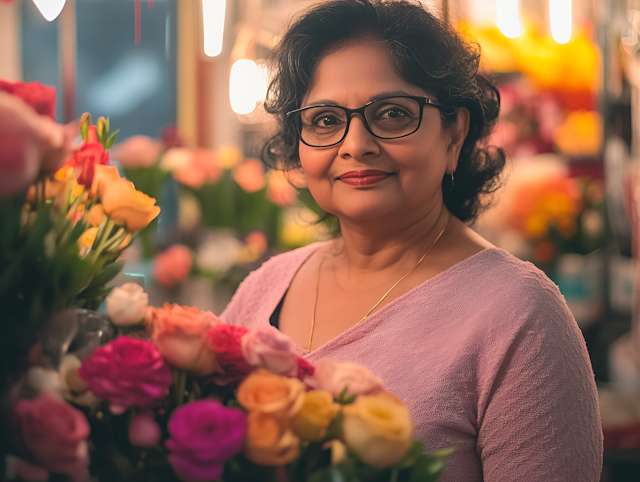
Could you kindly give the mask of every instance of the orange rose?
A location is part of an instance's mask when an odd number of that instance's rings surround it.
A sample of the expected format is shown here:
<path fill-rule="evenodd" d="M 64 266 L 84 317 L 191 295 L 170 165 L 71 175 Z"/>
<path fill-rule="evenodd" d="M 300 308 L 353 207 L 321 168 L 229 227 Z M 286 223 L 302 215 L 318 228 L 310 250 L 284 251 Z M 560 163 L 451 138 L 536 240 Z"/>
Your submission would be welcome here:
<path fill-rule="evenodd" d="M 101 195 L 109 184 L 121 179 L 117 167 L 112 166 L 96 165 L 93 180 L 90 191 L 90 197 L 96 197 Z"/>
<path fill-rule="evenodd" d="M 81 236 L 78 241 L 80 248 L 80 252 L 81 256 L 86 256 L 90 252 L 93 245 L 95 241 L 98 231 L 98 227 L 92 227 L 85 231 Z"/>
<path fill-rule="evenodd" d="M 233 173 L 233 177 L 243 190 L 247 192 L 254 192 L 263 188 L 265 183 L 265 178 L 263 166 L 261 160 L 250 158 L 245 160 L 246 161 L 236 167 Z"/>
<path fill-rule="evenodd" d="M 98 189 L 101 190 L 102 203 L 105 213 L 118 224 L 124 224 L 129 232 L 135 232 L 140 230 L 147 226 L 150 222 L 158 216 L 160 212 L 160 208 L 155 205 L 155 199 L 150 197 L 143 193 L 136 190 L 133 183 L 121 178 L 112 182 L 106 182 L 103 178 Z"/>
<path fill-rule="evenodd" d="M 259 412 L 271 415 L 277 418 L 287 420 L 294 416 L 303 406 L 305 398 L 305 391 L 303 383 L 296 379 L 281 377 L 260 368 L 247 377 L 239 386 L 237 393 L 237 400 L 246 410 Z"/>
<path fill-rule="evenodd" d="M 147 317 L 147 329 L 150 333 L 153 342 L 167 362 L 177 368 L 188 370 L 198 375 L 207 375 L 220 371 L 214 351 L 206 344 L 206 334 L 220 322 L 214 314 L 208 311 L 201 311 L 196 308 L 166 303 L 162 308 L 148 310 Z"/>
<path fill-rule="evenodd" d="M 292 431 L 282 426 L 280 422 L 274 417 L 260 412 L 249 412 L 247 419 L 247 430 L 245 436 L 245 441 L 244 454 L 251 461 L 256 464 L 266 466 L 283 466 L 297 458 L 299 451 L 299 439 L 294 435 Z"/>
<path fill-rule="evenodd" d="M 99 204 L 92 207 L 88 214 L 88 219 L 89 223 L 93 226 L 98 226 L 103 220 L 106 216 L 103 209 Z"/>
<path fill-rule="evenodd" d="M 181 245 L 176 245 L 157 255 L 154 262 L 153 271 L 154 279 L 163 286 L 170 288 L 183 281 L 189 276 L 193 263 L 193 253 L 188 247 Z"/>

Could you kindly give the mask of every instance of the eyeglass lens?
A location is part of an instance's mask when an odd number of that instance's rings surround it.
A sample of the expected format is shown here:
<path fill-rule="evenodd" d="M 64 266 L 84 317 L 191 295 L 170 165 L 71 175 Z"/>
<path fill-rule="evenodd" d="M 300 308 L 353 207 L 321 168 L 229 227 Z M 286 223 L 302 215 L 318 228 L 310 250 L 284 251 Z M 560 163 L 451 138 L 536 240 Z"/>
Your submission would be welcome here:
<path fill-rule="evenodd" d="M 400 97 L 383 99 L 373 103 L 366 108 L 364 112 L 366 121 L 374 135 L 387 139 L 402 137 L 416 131 L 420 122 L 421 104 L 414 99 Z M 309 108 L 299 112 L 299 127 L 300 135 L 304 142 L 316 146 L 327 146 L 338 142 L 342 139 L 348 124 L 347 114 L 342 108 L 331 106 L 319 106 Z"/>

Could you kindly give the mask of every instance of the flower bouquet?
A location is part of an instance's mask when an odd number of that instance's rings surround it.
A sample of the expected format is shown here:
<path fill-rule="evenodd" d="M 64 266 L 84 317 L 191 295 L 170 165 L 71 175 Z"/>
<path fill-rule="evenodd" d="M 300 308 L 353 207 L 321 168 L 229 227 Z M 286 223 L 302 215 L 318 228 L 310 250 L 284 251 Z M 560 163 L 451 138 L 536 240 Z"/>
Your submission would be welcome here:
<path fill-rule="evenodd" d="M 8 82 L 0 81 L 0 167 L 2 171 L 0 193 L 0 299 L 4 309 L 0 324 L 3 334 L 0 340 L 1 382 L 3 388 L 24 369 L 20 365 L 47 320 L 54 314 L 69 308 L 97 309 L 110 291 L 104 285 L 117 274 L 123 264 L 115 261 L 135 233 L 146 226 L 160 212 L 154 200 L 137 191 L 131 183 L 120 177 L 116 168 L 109 166 L 109 149 L 115 141 L 116 133 L 109 133 L 109 120 L 101 117 L 94 126 L 89 114 L 83 115 L 79 125 L 83 143 L 78 147 L 72 146 L 72 139 L 77 135 L 78 125 L 62 126 L 54 122 L 55 89 L 36 83 Z"/>
<path fill-rule="evenodd" d="M 271 325 L 247 328 L 224 324 L 213 313 L 169 303 L 160 308 L 147 307 L 147 295 L 139 285 L 130 283 L 114 289 L 107 299 L 107 312 L 118 336 L 81 360 L 67 355 L 59 373 L 66 390 L 50 390 L 30 400 L 22 399 L 15 404 L 13 434 L 25 464 L 82 480 L 90 475 L 100 481 L 180 480 L 185 481 L 330 481 L 334 480 L 391 481 L 436 481 L 450 449 L 425 456 L 423 444 L 413 439 L 410 414 L 402 402 L 383 388 L 381 381 L 364 368 L 350 363 L 338 364 L 324 359 L 316 368 L 295 354 L 293 342 Z M 44 415 L 53 411 L 65 420 L 65 427 Z"/>

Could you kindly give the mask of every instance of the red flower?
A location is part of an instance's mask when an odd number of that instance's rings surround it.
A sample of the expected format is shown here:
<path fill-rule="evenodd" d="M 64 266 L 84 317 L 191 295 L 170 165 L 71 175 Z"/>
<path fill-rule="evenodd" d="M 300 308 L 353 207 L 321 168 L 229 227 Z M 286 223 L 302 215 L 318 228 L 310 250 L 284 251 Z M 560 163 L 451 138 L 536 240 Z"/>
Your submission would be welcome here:
<path fill-rule="evenodd" d="M 46 115 L 55 121 L 55 112 L 56 92 L 55 87 L 47 86 L 37 82 L 33 82 L 27 83 L 18 81 L 16 82 L 11 82 L 0 79 L 0 90 L 8 93 L 19 98 L 41 115 Z"/>
<path fill-rule="evenodd" d="M 252 371 L 252 367 L 245 358 L 242 351 L 241 338 L 249 332 L 246 328 L 219 323 L 218 325 L 207 333 L 207 341 L 211 348 L 215 351 L 218 362 L 224 371 L 224 375 L 215 375 L 215 382 L 219 385 L 223 385 L 244 379 Z"/>
<path fill-rule="evenodd" d="M 78 177 L 78 183 L 90 188 L 92 184 L 96 165 L 109 165 L 109 152 L 105 151 L 103 146 L 98 140 L 96 126 L 88 126 L 87 139 L 76 153 L 65 163 L 65 167 L 73 167 Z"/>

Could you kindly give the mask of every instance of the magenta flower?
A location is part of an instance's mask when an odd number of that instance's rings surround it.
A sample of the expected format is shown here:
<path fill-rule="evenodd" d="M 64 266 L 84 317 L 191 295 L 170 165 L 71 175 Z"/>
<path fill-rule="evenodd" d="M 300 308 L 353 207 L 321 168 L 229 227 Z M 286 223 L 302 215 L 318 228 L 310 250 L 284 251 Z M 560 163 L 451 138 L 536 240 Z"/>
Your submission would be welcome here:
<path fill-rule="evenodd" d="M 84 360 L 78 373 L 95 396 L 108 400 L 111 404 L 111 411 L 116 414 L 122 413 L 128 408 L 136 406 L 146 406 L 168 394 L 172 379 L 170 368 L 154 344 L 149 341 L 121 336 L 105 345 L 96 349 L 92 355 Z"/>
<path fill-rule="evenodd" d="M 224 407 L 220 402 L 213 400 L 201 400 L 186 404 L 176 409 L 172 414 L 168 423 L 168 431 L 172 437 L 164 443 L 170 451 L 169 460 L 177 476 L 184 481 L 204 481 L 218 479 L 222 473 L 224 462 L 230 458 L 242 448 L 247 423 L 245 414 L 239 409 Z"/>

